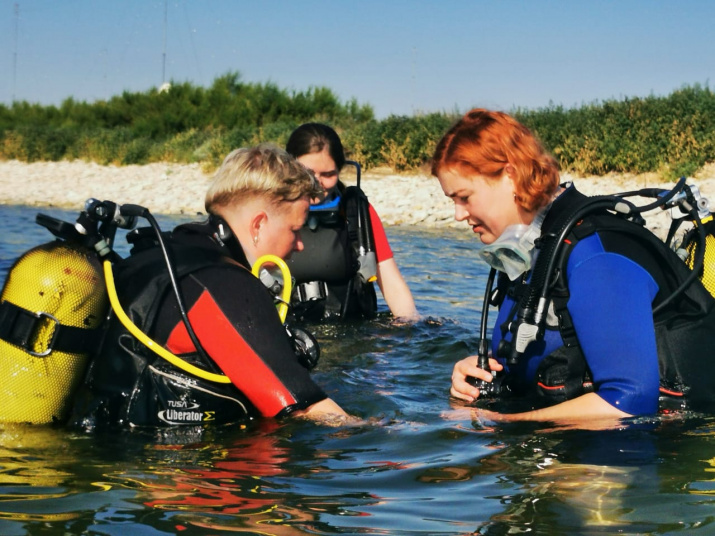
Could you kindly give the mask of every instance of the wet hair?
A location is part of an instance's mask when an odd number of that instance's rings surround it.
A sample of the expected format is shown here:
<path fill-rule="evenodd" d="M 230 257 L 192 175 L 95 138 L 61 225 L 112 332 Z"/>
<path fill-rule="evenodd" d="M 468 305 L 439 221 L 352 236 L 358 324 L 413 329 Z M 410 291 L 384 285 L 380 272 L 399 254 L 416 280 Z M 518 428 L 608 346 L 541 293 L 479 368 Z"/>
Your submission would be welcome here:
<path fill-rule="evenodd" d="M 335 130 L 325 124 L 317 123 L 307 123 L 300 126 L 293 131 L 290 136 L 286 146 L 286 151 L 296 158 L 300 157 L 307 154 L 319 153 L 327 148 L 329 154 L 336 164 L 338 171 L 342 169 L 346 160 L 342 143 L 338 135 Z"/>
<path fill-rule="evenodd" d="M 307 196 L 311 198 L 323 196 L 323 191 L 316 179 L 296 160 L 284 150 L 272 144 L 263 144 L 253 147 L 236 149 L 226 156 L 221 166 L 216 173 L 205 197 L 205 208 L 208 213 L 217 215 L 217 209 L 238 201 L 258 196 L 263 197 L 277 205 L 287 202 L 293 202 Z"/>
<path fill-rule="evenodd" d="M 480 109 L 473 109 L 463 116 L 442 138 L 437 144 L 432 162 L 431 172 L 435 176 L 444 171 L 453 171 L 466 176 L 479 175 L 491 180 L 503 177 L 507 165 L 511 165 L 514 170 L 513 176 L 517 203 L 524 209 L 531 212 L 547 205 L 557 189 L 560 182 L 558 164 L 529 130 L 513 118 L 505 113 Z"/>

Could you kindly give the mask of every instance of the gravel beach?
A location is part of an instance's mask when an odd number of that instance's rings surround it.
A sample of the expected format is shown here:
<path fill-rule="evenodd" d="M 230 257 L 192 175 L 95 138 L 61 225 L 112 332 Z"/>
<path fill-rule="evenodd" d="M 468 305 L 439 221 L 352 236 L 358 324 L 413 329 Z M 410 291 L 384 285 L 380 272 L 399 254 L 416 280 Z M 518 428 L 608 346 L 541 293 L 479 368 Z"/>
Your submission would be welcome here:
<path fill-rule="evenodd" d="M 203 199 L 211 177 L 203 172 L 199 164 L 156 163 L 140 166 L 106 166 L 80 161 L 71 161 L 26 163 L 17 161 L 0 161 L 0 204 L 13 205 L 50 206 L 81 209 L 86 199 L 91 198 L 143 205 L 155 213 L 176 214 L 204 214 Z M 454 222 L 453 202 L 444 196 L 436 179 L 428 176 L 395 174 L 379 170 L 363 174 L 362 187 L 386 226 L 397 225 L 414 225 L 428 227 L 449 227 L 466 228 L 465 222 Z M 579 177 L 563 174 L 561 179 L 573 181 L 579 190 L 588 195 L 622 192 L 647 187 L 669 188 L 673 184 L 659 181 L 654 174 L 631 176 Z M 715 165 L 708 165 L 689 182 L 698 186 L 703 195 L 712 198 L 715 193 Z M 661 235 L 669 224 L 669 212 L 659 211 L 648 217 L 648 226 Z"/>

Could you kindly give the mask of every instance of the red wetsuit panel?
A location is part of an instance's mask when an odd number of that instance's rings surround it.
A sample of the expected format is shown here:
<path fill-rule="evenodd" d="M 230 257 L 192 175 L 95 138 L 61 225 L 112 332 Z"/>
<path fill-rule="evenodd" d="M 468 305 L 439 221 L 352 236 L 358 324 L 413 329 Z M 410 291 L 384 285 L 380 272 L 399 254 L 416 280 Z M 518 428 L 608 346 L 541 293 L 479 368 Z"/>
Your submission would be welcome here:
<path fill-rule="evenodd" d="M 291 393 L 236 330 L 230 321 L 216 303 L 209 292 L 205 290 L 188 312 L 189 319 L 206 351 L 237 388 L 247 396 L 264 417 L 273 417 L 285 408 L 293 405 L 297 402 Z M 195 348 L 182 322 L 179 322 L 171 333 L 165 346 L 175 354 L 195 353 Z"/>
<path fill-rule="evenodd" d="M 382 223 L 378 215 L 372 205 L 369 205 L 369 211 L 373 234 L 375 242 L 376 258 L 378 263 L 382 261 L 390 259 L 394 256 L 390 246 Z"/>

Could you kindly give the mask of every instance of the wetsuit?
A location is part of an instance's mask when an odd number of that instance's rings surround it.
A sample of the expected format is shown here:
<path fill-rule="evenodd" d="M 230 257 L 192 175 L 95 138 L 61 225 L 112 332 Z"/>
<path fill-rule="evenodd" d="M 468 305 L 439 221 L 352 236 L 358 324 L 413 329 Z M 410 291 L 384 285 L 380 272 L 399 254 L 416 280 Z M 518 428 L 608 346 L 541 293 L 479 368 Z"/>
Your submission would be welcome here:
<path fill-rule="evenodd" d="M 319 206 L 313 207 L 301 234 L 305 250 L 293 254 L 288 263 L 296 282 L 293 304 L 293 312 L 296 318 L 317 321 L 334 318 L 372 318 L 377 312 L 377 300 L 373 282 L 363 282 L 358 275 L 357 235 L 362 231 L 348 221 L 357 209 L 354 203 L 365 203 L 369 211 L 370 228 L 365 230 L 373 243 L 377 263 L 394 257 L 382 223 L 374 209 L 360 191 L 353 187 L 343 191 L 339 206 L 332 212 L 318 210 Z M 352 221 L 358 221 L 354 215 Z"/>
<path fill-rule="evenodd" d="M 374 208 L 370 204 L 369 208 L 370 212 L 370 219 L 375 242 L 375 250 L 378 264 L 384 260 L 388 260 L 394 257 L 394 255 L 389 244 L 383 224 Z"/>
<path fill-rule="evenodd" d="M 679 397 L 692 389 L 698 402 L 711 398 L 709 385 L 698 385 L 698 369 L 704 373 L 712 368 L 710 355 L 702 356 L 713 339 L 707 332 L 715 332 L 714 306 L 697 280 L 689 293 L 654 319 L 653 308 L 668 296 L 687 273 L 687 269 L 666 246 L 647 237 L 637 224 L 626 222 L 613 215 L 601 215 L 590 224 L 588 218 L 580 237 L 571 236 L 575 244 L 568 255 L 564 277 L 559 280 L 566 294 L 562 300 L 566 306 L 552 308 L 543 339 L 530 344 L 516 365 L 510 366 L 506 377 L 514 390 L 526 392 L 534 388 L 543 397 L 542 405 L 550 405 L 592 390 L 613 406 L 632 415 L 652 414 L 658 410 L 660 394 L 673 385 Z M 503 276 L 500 281 L 504 297 L 493 333 L 493 353 L 498 356 L 501 339 L 511 340 L 510 323 L 516 316 L 518 302 L 526 285 L 519 282 L 511 283 Z M 548 224 L 573 205 L 582 202 L 585 198 L 571 186 L 554 203 L 542 227 L 542 235 L 550 230 Z M 571 381 L 575 375 L 579 387 L 565 395 L 563 382 L 547 382 L 545 378 L 554 377 L 555 366 L 570 366 Z M 673 334 L 681 324 L 686 335 Z M 680 340 L 674 345 L 668 342 L 668 337 Z M 568 333 L 569 345 L 564 344 L 564 333 Z M 638 227 L 632 235 L 626 226 Z M 557 372 L 565 381 L 569 374 Z"/>
<path fill-rule="evenodd" d="M 326 398 L 325 393 L 312 381 L 307 370 L 298 363 L 286 330 L 281 323 L 271 296 L 261 282 L 249 272 L 247 260 L 237 240 L 231 236 L 219 236 L 218 219 L 209 223 L 180 225 L 168 236 L 167 247 L 172 251 L 177 267 L 177 274 L 191 324 L 208 357 L 202 357 L 196 350 L 181 319 L 169 281 L 167 269 L 158 247 L 147 237 L 137 241 L 130 257 L 121 262 L 115 270 L 118 296 L 127 314 L 151 338 L 185 360 L 207 371 L 226 374 L 232 383 L 222 384 L 199 378 L 177 368 L 145 347 L 112 314 L 105 336 L 75 405 L 73 423 L 86 428 L 121 425 L 152 426 L 237 422 L 261 416 L 268 417 L 280 416 L 309 406 Z M 229 228 L 223 222 L 221 230 Z"/>

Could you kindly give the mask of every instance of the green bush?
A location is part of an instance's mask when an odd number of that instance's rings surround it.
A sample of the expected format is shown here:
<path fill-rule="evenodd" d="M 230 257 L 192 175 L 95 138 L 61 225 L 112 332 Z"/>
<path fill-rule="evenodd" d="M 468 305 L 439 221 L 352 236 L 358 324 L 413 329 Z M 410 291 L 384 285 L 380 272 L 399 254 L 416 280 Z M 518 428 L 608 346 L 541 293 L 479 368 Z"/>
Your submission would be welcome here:
<path fill-rule="evenodd" d="M 210 131 L 204 131 L 196 129 L 190 129 L 179 133 L 167 139 L 165 143 L 158 145 L 158 152 L 156 155 L 156 160 L 189 163 L 197 162 L 201 160 L 197 155 L 198 149 L 210 138 Z"/>
<path fill-rule="evenodd" d="M 89 103 L 67 99 L 58 107 L 19 102 L 0 107 L 0 158 L 29 161 L 79 158 L 105 164 L 141 164 L 154 161 L 199 162 L 208 170 L 217 167 L 227 153 L 238 147 L 269 141 L 284 146 L 293 129 L 304 122 L 315 121 L 332 125 L 341 136 L 349 158 L 359 161 L 365 169 L 386 165 L 398 171 L 426 169 L 437 142 L 460 114 L 445 112 L 375 119 L 372 107 L 351 100 L 343 104 L 329 88 L 315 86 L 305 91 L 288 91 L 271 84 L 243 83 L 238 73 L 228 73 L 215 79 L 210 88 L 197 87 L 187 82 L 173 83 L 168 91 L 125 92 L 105 101 Z M 602 174 L 612 172 L 657 172 L 668 178 L 691 174 L 706 163 L 715 161 L 715 96 L 709 88 L 696 85 L 682 88 L 665 97 L 630 98 L 591 103 L 570 109 L 553 104 L 537 110 L 517 109 L 510 112 L 535 133 L 558 160 L 562 169 L 583 174 Z"/>
<path fill-rule="evenodd" d="M 586 105 L 576 109 L 566 110 L 558 105 L 536 110 L 517 110 L 516 117 L 532 129 L 555 155 L 564 169 L 587 174 L 601 174 L 611 172 L 659 172 L 666 178 L 674 178 L 684 174 L 691 174 L 708 162 L 715 161 L 715 96 L 709 87 L 695 86 L 682 88 L 665 97 L 628 98 L 621 101 L 612 100 Z"/>

